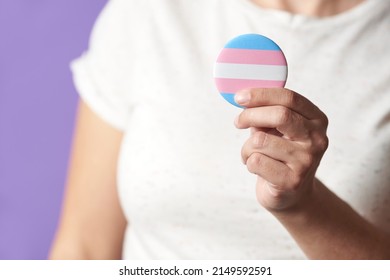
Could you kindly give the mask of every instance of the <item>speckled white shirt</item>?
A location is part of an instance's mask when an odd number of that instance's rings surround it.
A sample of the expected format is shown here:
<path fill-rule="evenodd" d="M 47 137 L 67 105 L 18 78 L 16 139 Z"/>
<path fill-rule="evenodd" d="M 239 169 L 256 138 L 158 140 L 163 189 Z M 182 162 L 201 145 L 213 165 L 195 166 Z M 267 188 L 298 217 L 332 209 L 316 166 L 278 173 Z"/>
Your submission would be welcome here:
<path fill-rule="evenodd" d="M 332 17 L 320 19 L 260 8 L 248 0 L 111 0 L 98 19 L 91 37 L 89 50 L 72 64 L 75 83 L 82 98 L 102 119 L 124 132 L 118 171 L 118 186 L 121 203 L 129 223 L 126 231 L 123 255 L 125 259 L 297 259 L 305 257 L 284 228 L 257 203 L 255 193 L 255 176 L 249 173 L 241 162 L 240 149 L 250 133 L 235 129 L 233 121 L 240 111 L 223 100 L 214 86 L 212 76 L 213 64 L 221 48 L 230 39 L 242 33 L 258 33 L 268 36 L 278 43 L 285 52 L 289 66 L 288 87 L 306 96 L 326 113 L 330 121 L 328 133 L 330 145 L 316 174 L 326 185 L 367 219 L 386 230 L 390 229 L 390 1 L 369 0 L 346 12 Z"/>

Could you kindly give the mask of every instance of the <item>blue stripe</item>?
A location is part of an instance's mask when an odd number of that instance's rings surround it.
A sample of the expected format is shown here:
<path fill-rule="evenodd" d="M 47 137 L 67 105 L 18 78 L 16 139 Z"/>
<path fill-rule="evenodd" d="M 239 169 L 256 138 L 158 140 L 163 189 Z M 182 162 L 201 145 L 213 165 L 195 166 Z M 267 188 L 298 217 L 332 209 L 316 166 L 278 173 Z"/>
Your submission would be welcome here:
<path fill-rule="evenodd" d="M 237 37 L 233 39 L 226 44 L 225 48 L 241 49 L 262 50 L 275 50 L 279 51 L 281 50 L 277 44 L 270 39 L 264 36 L 257 34 L 245 34 Z"/>
<path fill-rule="evenodd" d="M 245 108 L 242 106 L 237 104 L 234 100 L 234 98 L 235 94 L 231 93 L 221 93 L 221 94 L 225 100 L 229 102 L 231 104 L 235 106 L 241 108 Z"/>

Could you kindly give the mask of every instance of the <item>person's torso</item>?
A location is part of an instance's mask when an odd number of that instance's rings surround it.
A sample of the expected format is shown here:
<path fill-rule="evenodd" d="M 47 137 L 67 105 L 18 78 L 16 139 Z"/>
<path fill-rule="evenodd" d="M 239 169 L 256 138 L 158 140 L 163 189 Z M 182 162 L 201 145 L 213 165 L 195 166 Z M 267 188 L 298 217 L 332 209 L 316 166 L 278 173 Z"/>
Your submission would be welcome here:
<path fill-rule="evenodd" d="M 389 142 L 390 86 L 389 64 L 385 63 L 389 39 L 389 20 L 381 18 L 367 4 L 334 19 L 334 23 L 288 15 L 281 12 L 267 12 L 244 0 L 164 1 L 128 4 L 124 11 L 140 9 L 139 31 L 129 31 L 134 37 L 128 39 L 131 50 L 124 58 L 128 78 L 127 87 L 131 112 L 122 146 L 118 174 L 119 192 L 122 205 L 129 222 L 124 249 L 124 258 L 135 259 L 284 259 L 304 258 L 303 254 L 284 228 L 256 202 L 255 189 L 256 177 L 247 171 L 240 158 L 240 149 L 250 133 L 234 128 L 233 121 L 240 110 L 225 102 L 217 92 L 212 79 L 213 64 L 220 50 L 229 39 L 242 33 L 259 33 L 270 37 L 278 43 L 286 55 L 289 68 L 287 87 L 302 94 L 319 106 L 330 118 L 329 134 L 330 146 L 318 171 L 318 176 L 326 185 L 372 221 L 382 224 L 386 222 L 385 228 L 390 229 L 390 205 L 387 200 L 390 196 L 390 146 Z M 356 22 L 358 9 L 370 10 L 372 18 Z M 129 25 L 129 30 L 136 28 Z"/>

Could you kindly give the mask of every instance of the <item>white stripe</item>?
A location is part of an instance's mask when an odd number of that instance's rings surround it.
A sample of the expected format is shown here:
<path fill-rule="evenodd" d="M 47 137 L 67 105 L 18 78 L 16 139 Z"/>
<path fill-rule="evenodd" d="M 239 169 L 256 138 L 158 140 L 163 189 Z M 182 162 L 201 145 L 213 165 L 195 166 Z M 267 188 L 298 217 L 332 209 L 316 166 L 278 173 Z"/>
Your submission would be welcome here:
<path fill-rule="evenodd" d="M 260 80 L 268 80 L 281 81 L 286 80 L 287 74 L 287 66 L 273 65 L 264 65 L 242 64 L 216 63 L 214 70 L 214 77 L 219 78 L 237 79 Z"/>

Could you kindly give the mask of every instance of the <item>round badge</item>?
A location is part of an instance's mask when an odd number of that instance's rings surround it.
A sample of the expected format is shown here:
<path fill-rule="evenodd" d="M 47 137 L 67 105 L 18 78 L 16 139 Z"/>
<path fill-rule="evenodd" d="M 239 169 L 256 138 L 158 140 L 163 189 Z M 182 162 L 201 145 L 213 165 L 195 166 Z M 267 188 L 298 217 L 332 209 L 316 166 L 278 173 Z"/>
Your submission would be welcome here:
<path fill-rule="evenodd" d="M 214 78 L 218 90 L 225 100 L 238 107 L 243 107 L 234 102 L 234 94 L 238 91 L 247 88 L 277 88 L 284 87 L 287 79 L 287 64 L 285 56 L 279 46 L 272 40 L 264 36 L 257 34 L 245 34 L 237 37 L 228 42 L 221 51 L 214 66 Z"/>

